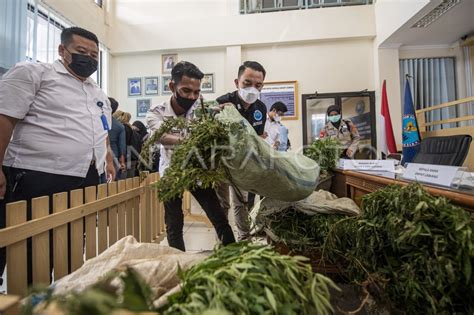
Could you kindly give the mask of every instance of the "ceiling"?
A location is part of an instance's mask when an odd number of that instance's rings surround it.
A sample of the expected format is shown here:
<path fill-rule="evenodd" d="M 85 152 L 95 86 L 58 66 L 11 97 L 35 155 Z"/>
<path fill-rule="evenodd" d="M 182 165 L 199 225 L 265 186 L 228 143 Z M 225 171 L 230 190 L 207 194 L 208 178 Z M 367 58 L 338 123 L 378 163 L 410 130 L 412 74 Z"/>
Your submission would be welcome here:
<path fill-rule="evenodd" d="M 474 0 L 463 0 L 458 4 L 452 8 L 431 24 L 425 28 L 412 28 L 413 25 L 420 19 L 441 3 L 441 0 L 433 0 L 427 5 L 403 26 L 382 43 L 380 47 L 421 46 L 451 45 L 455 43 L 462 37 L 469 34 L 474 34 Z"/>

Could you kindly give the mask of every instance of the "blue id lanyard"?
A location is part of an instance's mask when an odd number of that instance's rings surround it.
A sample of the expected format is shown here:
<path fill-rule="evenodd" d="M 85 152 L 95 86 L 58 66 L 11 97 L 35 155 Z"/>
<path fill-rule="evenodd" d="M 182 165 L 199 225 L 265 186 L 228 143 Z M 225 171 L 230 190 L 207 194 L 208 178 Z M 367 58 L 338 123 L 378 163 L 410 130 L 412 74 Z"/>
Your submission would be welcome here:
<path fill-rule="evenodd" d="M 100 117 L 103 125 L 103 127 L 105 131 L 109 131 L 110 130 L 106 117 L 104 113 L 103 106 L 104 105 L 103 102 L 99 101 L 95 104 L 101 109 L 102 113 Z"/>

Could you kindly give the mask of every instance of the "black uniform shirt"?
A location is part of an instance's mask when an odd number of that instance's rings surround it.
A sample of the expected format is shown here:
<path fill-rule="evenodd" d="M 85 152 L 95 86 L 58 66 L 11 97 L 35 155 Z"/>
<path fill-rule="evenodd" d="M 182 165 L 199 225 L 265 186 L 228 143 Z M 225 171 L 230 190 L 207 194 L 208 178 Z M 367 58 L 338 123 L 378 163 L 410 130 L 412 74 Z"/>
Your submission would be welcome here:
<path fill-rule="evenodd" d="M 216 99 L 219 104 L 232 103 L 243 117 L 251 124 L 258 135 L 263 135 L 266 119 L 267 114 L 267 110 L 265 104 L 259 100 L 250 105 L 249 109 L 244 109 L 243 102 L 238 95 L 238 91 L 226 94 Z"/>

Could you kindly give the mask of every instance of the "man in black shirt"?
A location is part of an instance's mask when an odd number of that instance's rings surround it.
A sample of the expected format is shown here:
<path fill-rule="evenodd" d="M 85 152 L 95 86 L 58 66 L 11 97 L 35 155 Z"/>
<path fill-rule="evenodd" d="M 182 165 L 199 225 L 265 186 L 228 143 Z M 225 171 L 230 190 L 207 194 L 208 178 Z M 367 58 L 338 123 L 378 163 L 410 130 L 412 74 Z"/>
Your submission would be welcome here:
<path fill-rule="evenodd" d="M 246 61 L 239 67 L 238 74 L 238 78 L 234 80 L 237 90 L 217 98 L 218 104 L 232 103 L 244 118 L 251 124 L 258 135 L 265 139 L 264 131 L 267 114 L 267 110 L 265 104 L 259 100 L 260 92 L 263 88 L 266 72 L 262 65 L 254 61 Z M 241 190 L 241 197 L 231 186 L 230 197 L 234 205 L 234 210 L 235 220 L 238 231 L 238 240 L 244 240 L 250 238 L 250 228 L 247 202 L 251 194 Z M 228 211 L 229 207 L 229 188 L 225 185 L 218 189 L 218 194 L 221 201 L 221 205 Z"/>

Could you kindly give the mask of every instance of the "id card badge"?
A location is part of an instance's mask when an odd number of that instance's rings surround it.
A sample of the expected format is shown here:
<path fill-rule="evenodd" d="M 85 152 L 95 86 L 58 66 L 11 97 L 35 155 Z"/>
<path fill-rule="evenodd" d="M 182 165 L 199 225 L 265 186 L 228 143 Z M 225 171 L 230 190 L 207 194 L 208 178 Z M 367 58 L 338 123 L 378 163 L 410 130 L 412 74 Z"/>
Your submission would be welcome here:
<path fill-rule="evenodd" d="M 103 127 L 105 131 L 109 131 L 110 129 L 108 124 L 107 119 L 104 113 L 103 115 L 102 113 L 101 118 L 100 116 L 103 126 Z"/>

